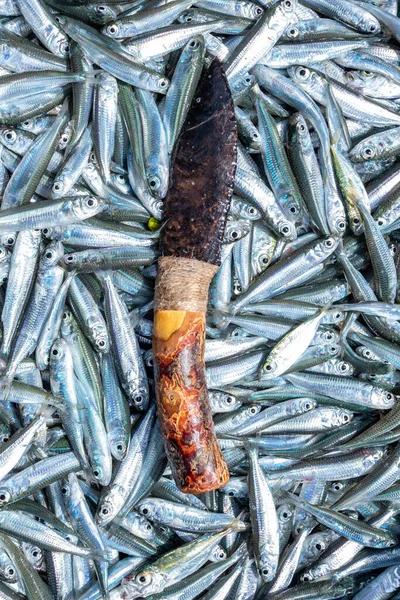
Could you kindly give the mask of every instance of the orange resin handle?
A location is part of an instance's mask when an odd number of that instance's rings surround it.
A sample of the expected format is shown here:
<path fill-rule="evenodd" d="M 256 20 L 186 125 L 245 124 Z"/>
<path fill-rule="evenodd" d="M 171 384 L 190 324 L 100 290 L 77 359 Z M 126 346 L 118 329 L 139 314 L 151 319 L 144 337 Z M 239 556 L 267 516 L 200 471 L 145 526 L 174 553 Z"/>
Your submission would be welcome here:
<path fill-rule="evenodd" d="M 209 404 L 205 373 L 204 353 L 205 337 L 205 315 L 201 312 L 191 312 L 183 310 L 155 310 L 153 342 L 153 351 L 158 415 L 165 443 L 166 451 L 176 483 L 183 492 L 195 494 L 203 493 L 223 486 L 229 480 L 229 472 L 215 436 L 211 409 Z"/>

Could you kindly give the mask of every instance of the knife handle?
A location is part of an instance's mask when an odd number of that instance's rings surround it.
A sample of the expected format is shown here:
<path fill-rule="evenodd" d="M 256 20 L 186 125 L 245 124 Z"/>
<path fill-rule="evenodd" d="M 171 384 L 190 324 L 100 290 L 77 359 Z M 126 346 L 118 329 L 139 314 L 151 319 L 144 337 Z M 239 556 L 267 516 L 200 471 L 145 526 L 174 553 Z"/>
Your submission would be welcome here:
<path fill-rule="evenodd" d="M 159 267 L 156 281 L 153 344 L 153 355 L 157 408 L 166 451 L 175 480 L 179 488 L 185 493 L 200 494 L 223 486 L 229 480 L 229 472 L 216 438 L 206 383 L 204 355 L 206 309 L 209 284 L 218 267 L 197 260 L 171 257 L 159 258 Z"/>

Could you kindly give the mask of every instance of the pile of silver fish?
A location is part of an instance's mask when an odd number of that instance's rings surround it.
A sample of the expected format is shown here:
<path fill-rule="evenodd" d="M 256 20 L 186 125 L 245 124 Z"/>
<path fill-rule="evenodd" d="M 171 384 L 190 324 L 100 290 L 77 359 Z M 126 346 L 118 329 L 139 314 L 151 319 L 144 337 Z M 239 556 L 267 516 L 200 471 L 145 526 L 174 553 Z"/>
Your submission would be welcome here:
<path fill-rule="evenodd" d="M 80 600 L 149 598 L 153 600 L 327 600 L 331 599 L 390 600 L 400 599 L 400 293 L 400 23 L 397 0 L 4 0 L 0 0 L 0 301 L 1 325 L 0 374 L 0 600 Z M 197 497 L 179 492 L 171 478 L 155 413 L 151 350 L 153 293 L 163 202 L 167 189 L 172 150 L 183 125 L 201 73 L 216 56 L 224 63 L 235 106 L 240 142 L 235 188 L 226 228 L 222 264 L 211 285 L 206 342 L 207 377 L 217 436 L 232 475 L 223 489 Z"/>

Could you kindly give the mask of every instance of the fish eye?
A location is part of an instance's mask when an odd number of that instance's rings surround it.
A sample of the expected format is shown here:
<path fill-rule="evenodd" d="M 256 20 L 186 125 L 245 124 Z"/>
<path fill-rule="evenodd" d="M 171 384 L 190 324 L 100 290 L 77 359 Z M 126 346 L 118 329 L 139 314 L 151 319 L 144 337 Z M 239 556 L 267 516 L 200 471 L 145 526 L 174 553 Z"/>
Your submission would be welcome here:
<path fill-rule="evenodd" d="M 118 33 L 119 29 L 117 25 L 113 24 L 114 25 L 109 25 L 106 30 L 109 35 L 115 35 Z"/>
<path fill-rule="evenodd" d="M 96 12 L 102 13 L 106 12 L 106 7 L 101 5 L 102 6 L 98 6 L 96 10 L 98 11 Z"/>
<path fill-rule="evenodd" d="M 386 395 L 387 400 L 391 400 L 393 399 L 393 395 L 392 394 L 388 392 Z"/>
<path fill-rule="evenodd" d="M 232 396 L 228 395 L 225 397 L 225 401 L 227 404 L 231 404 L 234 400 L 234 398 Z"/>
<path fill-rule="evenodd" d="M 384 225 L 384 221 L 380 218 L 377 222 L 378 226 L 382 226 Z"/>
<path fill-rule="evenodd" d="M 62 42 L 60 45 L 60 52 L 63 54 L 68 54 L 70 51 L 70 47 L 68 43 L 66 42 Z"/>
<path fill-rule="evenodd" d="M 86 204 L 88 207 L 92 207 L 96 205 L 96 200 L 93 198 L 89 198 L 86 200 Z"/>
<path fill-rule="evenodd" d="M 292 6 L 292 1 L 290 0 L 285 0 L 284 4 L 285 8 L 290 9 Z"/>
<path fill-rule="evenodd" d="M 148 180 L 149 186 L 152 190 L 156 190 L 159 189 L 161 183 L 159 178 L 155 176 Z"/>
<path fill-rule="evenodd" d="M 363 158 L 367 159 L 371 159 L 375 154 L 375 152 L 374 148 L 370 146 L 366 146 L 362 151 L 361 155 L 362 153 Z"/>
<path fill-rule="evenodd" d="M 191 22 L 193 20 L 192 16 L 188 15 L 185 19 L 186 22 Z M 192 47 L 191 45 L 190 47 Z"/>
<path fill-rule="evenodd" d="M 59 351 L 55 348 L 53 348 L 52 353 L 53 356 L 57 356 L 59 355 Z"/>
<path fill-rule="evenodd" d="M 10 236 L 7 240 L 7 243 L 9 246 L 14 245 L 15 241 L 15 239 L 11 237 Z"/>
<path fill-rule="evenodd" d="M 64 485 L 66 486 L 64 486 L 61 488 L 61 492 L 63 495 L 67 495 L 69 490 L 68 491 L 68 486 Z"/>
<path fill-rule="evenodd" d="M 5 492 L 1 492 L 0 495 L 0 500 L 1 502 L 5 502 L 7 499 L 7 494 Z"/>
<path fill-rule="evenodd" d="M 345 423 L 349 421 L 349 416 L 347 415 L 343 415 L 343 422 L 345 422 Z"/>
<path fill-rule="evenodd" d="M 15 572 L 13 568 L 12 567 L 8 567 L 6 572 L 7 576 L 12 577 L 14 576 Z"/>
<path fill-rule="evenodd" d="M 36 548 L 34 548 L 31 553 L 34 558 L 37 558 L 40 554 L 39 550 Z"/>
<path fill-rule="evenodd" d="M 65 257 L 65 261 L 72 262 L 74 259 L 73 255 L 68 255 Z"/>
<path fill-rule="evenodd" d="M 289 227 L 287 226 L 283 226 L 282 229 L 282 234 L 284 235 L 288 235 L 290 231 Z"/>
<path fill-rule="evenodd" d="M 101 470 L 97 467 L 94 469 L 93 470 L 93 474 L 96 479 L 100 479 L 102 475 L 102 474 Z"/>
<path fill-rule="evenodd" d="M 268 372 L 272 371 L 273 368 L 271 364 L 269 363 L 265 363 L 264 368 L 264 370 Z"/>
<path fill-rule="evenodd" d="M 264 567 L 262 570 L 262 575 L 267 576 L 269 575 L 270 571 L 268 568 Z"/>
<path fill-rule="evenodd" d="M 255 12 L 256 16 L 261 16 L 263 14 L 263 10 L 259 7 L 256 7 Z"/>
<path fill-rule="evenodd" d="M 377 28 L 375 24 L 371 24 L 368 29 L 368 30 L 370 33 L 374 33 L 375 32 Z"/>
<path fill-rule="evenodd" d="M 306 410 L 310 410 L 312 408 L 312 404 L 308 402 L 304 404 L 304 406 Z"/>
<path fill-rule="evenodd" d="M 17 136 L 16 132 L 12 131 L 13 130 L 9 130 L 5 132 L 4 137 L 5 137 L 7 141 L 13 141 L 15 140 Z"/>
<path fill-rule="evenodd" d="M 258 411 L 257 407 L 253 406 L 254 407 L 251 407 L 249 411 L 251 415 L 253 415 L 257 413 Z"/>
<path fill-rule="evenodd" d="M 346 222 L 344 220 L 340 220 L 342 221 L 339 221 L 338 225 L 338 229 L 344 231 L 346 227 Z"/>
<path fill-rule="evenodd" d="M 309 75 L 309 70 L 303 67 L 301 67 L 297 70 L 297 74 L 302 78 L 307 78 Z"/>
<path fill-rule="evenodd" d="M 298 28 L 291 26 L 287 33 L 289 37 L 298 37 L 296 36 L 300 33 L 299 32 Z"/>
<path fill-rule="evenodd" d="M 146 523 L 144 527 L 145 530 L 147 531 L 151 531 L 153 529 L 150 523 Z"/>
<path fill-rule="evenodd" d="M 194 49 L 198 47 L 199 46 L 199 42 L 195 39 L 193 39 L 188 43 L 189 48 Z M 192 17 L 189 17 L 187 20 L 187 22 L 189 18 L 190 22 L 192 19 Z"/>
<path fill-rule="evenodd" d="M 255 215 L 256 213 L 256 211 L 254 207 L 249 207 L 248 209 L 248 213 L 251 215 Z"/>
<path fill-rule="evenodd" d="M 315 545 L 316 550 L 321 551 L 323 548 L 321 544 L 317 542 Z"/>
<path fill-rule="evenodd" d="M 360 223 L 360 219 L 358 217 L 354 217 L 353 220 L 353 224 L 358 225 Z"/>
<path fill-rule="evenodd" d="M 51 259 L 53 257 L 53 253 L 51 251 L 47 251 L 49 252 L 46 252 L 45 256 L 47 259 Z"/>
<path fill-rule="evenodd" d="M 302 580 L 305 582 L 311 581 L 311 579 L 310 575 L 306 574 L 305 573 L 302 577 Z"/>
<path fill-rule="evenodd" d="M 231 233 L 231 238 L 233 239 L 237 239 L 239 236 L 239 234 L 237 230 L 233 230 Z"/>
<path fill-rule="evenodd" d="M 149 508 L 146 507 L 142 507 L 140 510 L 141 514 L 145 515 L 145 516 L 149 514 L 150 512 Z"/>
<path fill-rule="evenodd" d="M 293 214 L 297 212 L 297 208 L 295 206 L 291 206 L 290 208 L 290 212 L 294 213 Z"/>
<path fill-rule="evenodd" d="M 159 81 L 159 86 L 162 88 L 164 88 L 168 86 L 168 80 L 165 78 L 164 78 Z"/>
<path fill-rule="evenodd" d="M 100 514 L 103 516 L 108 516 L 110 511 L 109 510 L 107 507 L 102 507 L 100 511 Z"/>
<path fill-rule="evenodd" d="M 143 395 L 139 393 L 140 394 L 135 394 L 133 398 L 132 399 L 135 405 L 140 405 L 142 404 L 144 400 Z"/>
<path fill-rule="evenodd" d="M 246 82 L 244 83 L 250 84 L 252 82 L 252 78 L 250 77 L 246 77 L 244 81 Z"/>
<path fill-rule="evenodd" d="M 122 452 L 124 448 L 124 446 L 123 445 L 119 443 L 118 445 L 117 443 L 116 449 L 120 452 Z"/>
<path fill-rule="evenodd" d="M 327 239 L 325 242 L 325 246 L 328 248 L 331 248 L 332 247 L 334 243 L 332 239 Z"/>
<path fill-rule="evenodd" d="M 331 341 L 329 340 L 333 339 L 333 335 L 329 332 L 328 332 L 325 337 L 326 337 L 326 340 Z"/>
<path fill-rule="evenodd" d="M 297 127 L 297 129 L 300 133 L 304 133 L 306 130 L 306 129 L 303 123 L 298 123 L 296 129 Z"/>
<path fill-rule="evenodd" d="M 347 366 L 346 363 L 341 363 L 340 368 L 343 371 L 347 370 Z"/>
<path fill-rule="evenodd" d="M 221 560 L 223 560 L 226 556 L 225 552 L 221 551 L 218 554 L 218 558 Z"/>
<path fill-rule="evenodd" d="M 143 584 L 150 583 L 152 578 L 150 574 L 146 573 L 141 573 L 136 578 L 139 583 Z"/>

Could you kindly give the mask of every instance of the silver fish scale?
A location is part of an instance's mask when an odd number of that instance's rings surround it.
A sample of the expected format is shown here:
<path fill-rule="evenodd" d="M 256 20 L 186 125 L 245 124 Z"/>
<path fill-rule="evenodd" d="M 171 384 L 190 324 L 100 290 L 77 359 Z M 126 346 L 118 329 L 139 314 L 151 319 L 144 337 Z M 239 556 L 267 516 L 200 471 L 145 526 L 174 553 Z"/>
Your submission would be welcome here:
<path fill-rule="evenodd" d="M 400 598 L 399 482 L 400 478 L 400 201 L 400 29 L 399 0 L 172 0 L 64 0 L 0 0 L 0 431 L 0 599 L 61 600 L 69 599 L 152 600 L 274 600 L 325 599 L 386 600 Z M 206 324 L 206 378 L 217 437 L 232 476 L 222 489 L 197 496 L 182 493 L 176 486 L 165 455 L 155 409 L 152 365 L 153 298 L 163 209 L 174 152 L 202 72 L 216 57 L 225 64 L 238 126 L 239 146 L 234 192 L 224 234 L 221 267 L 211 283 Z"/>

